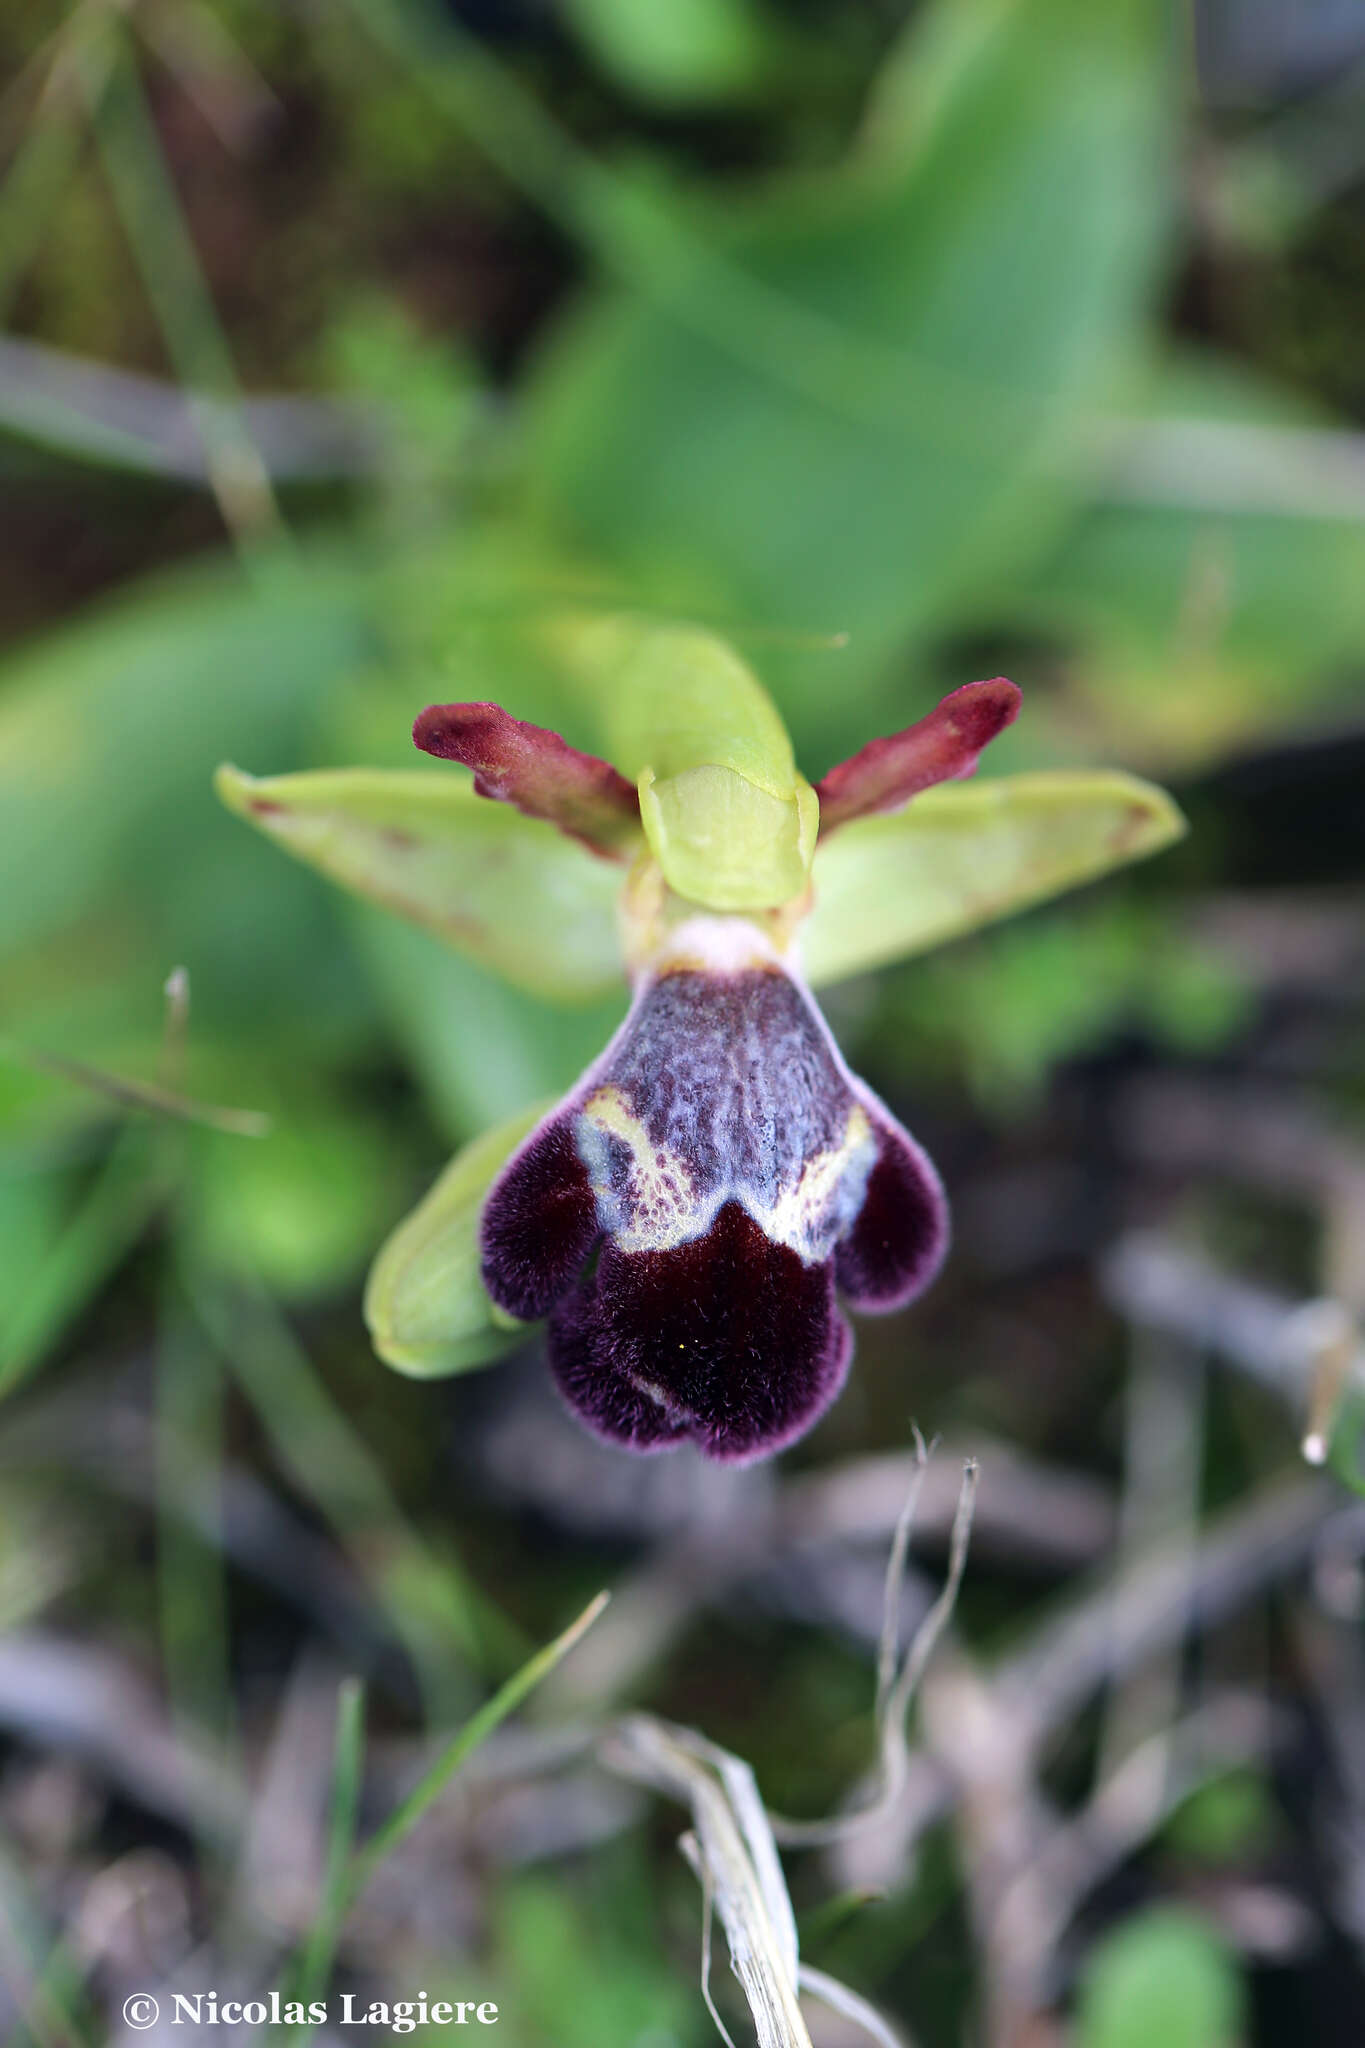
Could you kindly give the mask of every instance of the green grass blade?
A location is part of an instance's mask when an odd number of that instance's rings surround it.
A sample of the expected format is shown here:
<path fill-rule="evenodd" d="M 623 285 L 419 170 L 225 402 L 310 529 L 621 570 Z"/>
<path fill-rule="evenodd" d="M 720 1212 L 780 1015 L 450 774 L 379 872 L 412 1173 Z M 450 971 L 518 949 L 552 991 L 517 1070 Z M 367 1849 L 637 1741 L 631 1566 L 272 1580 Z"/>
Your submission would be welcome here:
<path fill-rule="evenodd" d="M 379 1463 L 333 1399 L 272 1299 L 260 1288 L 241 1288 L 229 1299 L 221 1285 L 187 1269 L 184 1284 L 202 1325 L 228 1363 L 261 1421 L 284 1468 L 317 1505 L 408 1651 L 430 1710 L 454 1713 L 468 1703 L 466 1664 L 499 1659 L 524 1641 L 491 1601 L 468 1580 L 452 1557 L 435 1555 L 406 1518 Z"/>
<path fill-rule="evenodd" d="M 287 1997 L 306 2005 L 324 1997 L 348 1913 L 381 1863 L 405 1840 L 463 1764 L 579 1641 L 606 1606 L 609 1594 L 603 1590 L 561 1634 L 537 1652 L 491 1696 L 444 1749 L 411 1792 L 357 1854 L 353 1848 L 362 1777 L 364 1744 L 364 1693 L 358 1679 L 345 1680 L 339 1694 L 326 1860 L 320 1910 L 287 1989 Z M 296 2047 L 310 2038 L 313 2028 L 306 2023 L 289 2037 Z"/>
<path fill-rule="evenodd" d="M 347 1911 L 354 1894 L 351 1870 L 363 1770 L 365 1693 L 361 1682 L 352 1676 L 339 1687 L 325 1867 L 320 1910 L 303 1951 L 289 1995 L 306 2005 L 325 1996 Z M 290 2037 L 296 2041 L 306 2041 L 313 2030 L 309 2025 Z"/>
<path fill-rule="evenodd" d="M 224 1374 L 218 1359 L 169 1288 L 164 1294 L 156 1348 L 156 1588 L 161 1658 L 172 1724 L 189 1750 L 207 1743 L 245 1789 L 232 1682 L 227 1580 L 223 1547 L 221 1479 L 224 1465 Z M 223 1876 L 222 1836 L 201 1825 L 196 1836 L 201 1869 L 211 1877 Z M 186 1460 L 199 1472 L 201 1526 L 189 1527 L 184 1513 Z"/>
<path fill-rule="evenodd" d="M 97 2032 L 78 1957 L 67 1934 L 52 1942 L 44 1927 L 14 1844 L 0 1835 L 0 1955 L 4 1961 L 7 1985 L 19 2009 L 17 2030 L 10 2038 L 10 2048 L 88 2048 Z"/>
<path fill-rule="evenodd" d="M 279 530 L 279 516 L 266 467 L 245 423 L 235 367 L 148 107 L 134 53 L 124 39 L 90 115 L 115 202 L 179 381 L 183 386 L 202 441 L 210 482 L 229 530 L 241 547 L 256 537 Z"/>
<path fill-rule="evenodd" d="M 56 1076 L 100 1096 L 125 1111 L 145 1113 L 193 1123 L 233 1135 L 261 1138 L 270 1134 L 270 1119 L 261 1112 L 202 1103 L 161 1085 L 118 1074 L 87 1063 L 0 1037 L 0 1060 Z"/>
<path fill-rule="evenodd" d="M 113 1146 L 96 1179 L 59 1240 L 33 1273 L 30 1284 L 0 1323 L 0 1399 L 37 1369 L 63 1330 L 89 1302 L 135 1244 L 168 1192 L 167 1176 L 144 1129 L 126 1131 Z"/>
<path fill-rule="evenodd" d="M 610 1596 L 605 1590 L 597 1594 L 572 1624 L 516 1671 L 466 1723 L 384 1825 L 372 1836 L 358 1855 L 352 1872 L 351 1897 L 358 1896 L 376 1869 L 409 1834 L 462 1765 L 571 1650 L 602 1613 Z"/>
<path fill-rule="evenodd" d="M 0 188 L 0 322 L 7 322 L 15 294 L 51 229 L 51 217 L 79 164 L 84 137 L 69 105 L 38 109 Z"/>

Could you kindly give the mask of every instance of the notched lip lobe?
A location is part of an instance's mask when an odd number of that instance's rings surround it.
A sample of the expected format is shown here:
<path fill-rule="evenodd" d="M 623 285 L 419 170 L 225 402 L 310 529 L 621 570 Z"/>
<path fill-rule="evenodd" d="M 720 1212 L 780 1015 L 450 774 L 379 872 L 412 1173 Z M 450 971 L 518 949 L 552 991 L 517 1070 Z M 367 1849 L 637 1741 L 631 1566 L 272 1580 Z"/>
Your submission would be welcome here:
<path fill-rule="evenodd" d="M 677 950 L 657 954 L 637 978 L 632 1018 L 491 1193 L 484 1240 L 489 1288 L 523 1286 L 522 1266 L 538 1266 L 553 1247 L 555 1292 L 536 1286 L 536 1311 L 549 1314 L 550 1367 L 569 1407 L 595 1433 L 644 1453 L 670 1449 L 691 1438 L 707 1457 L 740 1464 L 770 1455 L 805 1433 L 838 1395 L 852 1354 L 852 1334 L 835 1295 L 855 1309 L 899 1306 L 924 1284 L 943 1230 L 937 1179 L 907 1136 L 849 1073 L 812 996 L 763 934 L 736 918 L 717 928 L 680 931 Z M 802 1016 L 829 1055 L 830 1082 L 849 1091 L 883 1154 L 901 1144 L 909 1163 L 894 1188 L 873 1159 L 868 1189 L 880 1197 L 873 1240 L 857 1244 L 862 1202 L 820 1257 L 814 1240 L 772 1226 L 780 1219 L 752 1206 L 735 1184 L 658 1233 L 638 1233 L 599 1205 L 601 1166 L 573 1127 L 599 1095 L 621 1096 L 641 1155 L 659 1169 L 658 1139 L 644 1130 L 654 1092 L 697 1033 L 699 1113 L 706 1120 L 710 1086 L 729 1098 L 741 1036 L 774 1025 L 773 1053 L 803 1039 Z M 773 1070 L 767 1108 L 781 1120 L 790 1095 Z M 905 1197 L 922 1212 L 915 1229 L 922 1248 L 903 1243 Z M 793 1069 L 797 1086 L 809 1083 L 826 1064 L 813 1056 Z M 739 1087 L 731 1109 L 741 1114 L 748 1092 Z M 782 983 L 790 987 L 790 1002 L 773 994 Z"/>

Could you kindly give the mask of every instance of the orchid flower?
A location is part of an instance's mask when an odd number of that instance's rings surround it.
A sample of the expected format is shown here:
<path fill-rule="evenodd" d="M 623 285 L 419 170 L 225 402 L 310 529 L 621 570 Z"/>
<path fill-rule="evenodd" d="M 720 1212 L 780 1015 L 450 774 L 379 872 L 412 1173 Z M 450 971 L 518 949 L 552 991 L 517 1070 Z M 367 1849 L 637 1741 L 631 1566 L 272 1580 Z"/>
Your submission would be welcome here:
<path fill-rule="evenodd" d="M 853 1344 L 839 1301 L 863 1314 L 899 1309 L 931 1283 L 948 1245 L 947 1205 L 936 1169 L 886 1106 L 845 1065 L 811 987 L 904 956 L 1158 848 L 1182 829 L 1164 793 L 1119 772 L 1024 775 L 960 787 L 1019 708 L 1019 690 L 1003 678 L 965 684 L 905 731 L 872 741 L 812 786 L 800 774 L 778 712 L 735 651 L 703 629 L 618 615 L 557 621 L 543 629 L 572 699 L 594 705 L 609 761 L 488 703 L 431 705 L 413 727 L 416 746 L 473 774 L 349 770 L 257 780 L 225 767 L 218 790 L 234 809 L 330 876 L 419 920 L 515 980 L 562 999 L 595 995 L 614 972 L 629 981 L 633 1000 L 620 1030 L 564 1100 L 473 1141 L 378 1256 L 366 1295 L 377 1351 L 399 1370 L 430 1377 L 496 1357 L 528 1322 L 547 1317 L 550 1366 L 567 1405 L 599 1436 L 641 1452 L 692 1441 L 709 1457 L 739 1464 L 776 1452 L 810 1428 L 840 1392 Z"/>

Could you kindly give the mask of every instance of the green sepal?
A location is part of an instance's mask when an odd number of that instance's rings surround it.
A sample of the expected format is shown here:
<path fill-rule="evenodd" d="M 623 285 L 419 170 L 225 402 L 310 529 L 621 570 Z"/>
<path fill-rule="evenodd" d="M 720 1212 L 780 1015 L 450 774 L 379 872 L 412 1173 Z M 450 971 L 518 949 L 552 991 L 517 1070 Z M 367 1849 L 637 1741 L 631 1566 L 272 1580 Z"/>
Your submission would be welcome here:
<path fill-rule="evenodd" d="M 642 822 L 652 851 L 674 893 L 711 911 L 772 909 L 801 895 L 807 884 L 819 821 L 816 795 L 796 768 L 790 739 L 780 715 L 748 666 L 723 640 L 698 626 L 614 615 L 560 620 L 548 628 L 557 654 L 595 698 L 613 764 L 638 783 Z"/>
<path fill-rule="evenodd" d="M 814 908 L 803 929 L 803 965 L 810 983 L 819 986 L 920 952 L 1161 849 L 1184 834 L 1185 822 L 1169 795 L 1151 784 L 1121 772 L 1057 771 L 931 788 L 900 813 L 852 821 L 820 846 L 813 865 Z"/>
<path fill-rule="evenodd" d="M 423 925 L 454 948 L 495 969 L 512 983 L 552 1001 L 591 1002 L 621 982 L 622 971 L 616 913 L 622 871 L 548 825 L 478 796 L 460 773 L 344 769 L 257 779 L 224 765 L 214 783 L 223 802 L 290 852 L 349 889 Z"/>
<path fill-rule="evenodd" d="M 514 1149 L 554 1103 L 546 1100 L 526 1109 L 472 1141 L 458 1152 L 418 1207 L 391 1233 L 371 1268 L 365 1292 L 364 1313 L 375 1351 L 389 1366 L 414 1378 L 434 1378 L 465 1372 L 493 1362 L 520 1342 L 526 1328 L 493 1305 L 481 1282 L 478 1236 L 480 1215 L 489 1186 Z"/>

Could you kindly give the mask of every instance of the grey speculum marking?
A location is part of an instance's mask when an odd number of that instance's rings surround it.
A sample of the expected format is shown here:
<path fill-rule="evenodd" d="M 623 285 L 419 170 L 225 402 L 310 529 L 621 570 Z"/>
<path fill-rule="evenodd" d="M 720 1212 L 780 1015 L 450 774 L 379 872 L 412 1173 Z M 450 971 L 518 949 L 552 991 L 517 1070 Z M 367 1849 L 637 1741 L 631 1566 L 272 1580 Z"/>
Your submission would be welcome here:
<path fill-rule="evenodd" d="M 808 1265 L 825 1261 L 857 1217 L 877 1150 L 870 1120 L 816 1009 L 799 985 L 780 969 L 746 969 L 727 974 L 679 969 L 661 976 L 643 991 L 575 1117 L 575 1143 L 592 1181 L 600 1223 L 625 1251 L 665 1250 L 705 1234 L 725 1200 L 738 1200 L 773 1241 L 788 1244 Z"/>

